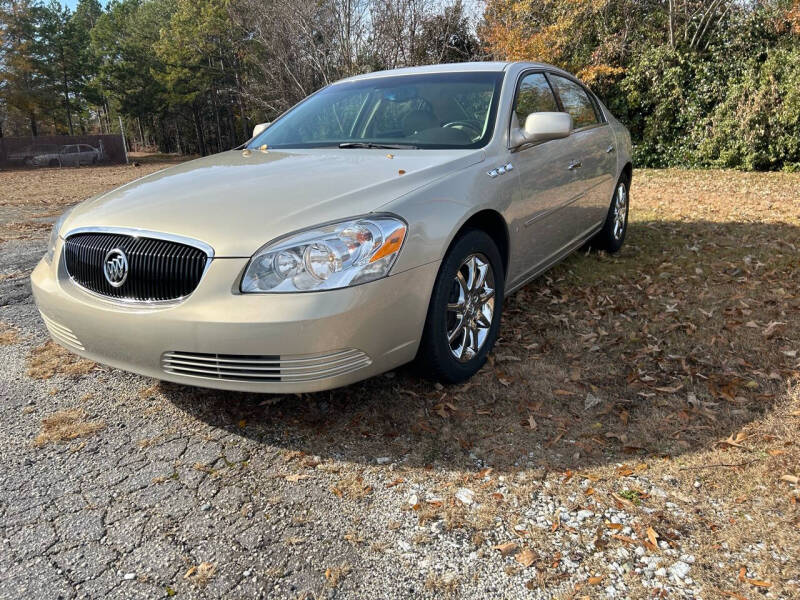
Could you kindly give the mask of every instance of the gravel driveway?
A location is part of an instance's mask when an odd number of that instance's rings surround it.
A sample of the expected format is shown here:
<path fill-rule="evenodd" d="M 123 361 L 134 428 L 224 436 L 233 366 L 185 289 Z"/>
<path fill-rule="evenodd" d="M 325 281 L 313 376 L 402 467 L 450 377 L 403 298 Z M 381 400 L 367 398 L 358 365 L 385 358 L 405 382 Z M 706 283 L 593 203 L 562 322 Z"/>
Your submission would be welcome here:
<path fill-rule="evenodd" d="M 37 206 L 0 199 L 0 544 L 0 598 L 575 598 L 588 597 L 785 598 L 800 597 L 798 484 L 778 476 L 797 474 L 797 341 L 797 274 L 781 275 L 780 293 L 765 285 L 763 313 L 741 317 L 757 323 L 732 334 L 729 354 L 689 355 L 686 372 L 675 355 L 697 339 L 690 327 L 671 327 L 669 307 L 676 292 L 648 288 L 649 282 L 669 287 L 672 277 L 650 278 L 666 261 L 660 250 L 650 254 L 642 240 L 656 225 L 633 221 L 629 248 L 617 259 L 577 257 L 512 298 L 493 360 L 472 383 L 449 389 L 420 380 L 410 367 L 332 393 L 276 398 L 209 391 L 166 384 L 77 359 L 51 345 L 31 298 L 27 276 L 44 251 L 48 223 L 73 199 L 62 192 L 54 208 L 44 191 Z M 734 357 L 758 372 L 732 390 L 706 383 L 719 372 L 743 372 Z M 679 230 L 678 249 L 694 235 L 705 241 L 741 234 L 712 228 Z M 782 243 L 799 244 L 797 224 L 769 228 Z M 65 186 L 88 170 L 42 171 Z M 774 354 L 752 346 L 772 321 Z M 642 293 L 628 304 L 610 308 L 604 299 Z M 649 211 L 660 204 L 644 185 L 641 196 Z M 660 343 L 650 338 L 662 324 L 670 333 Z M 134 177 L 108 170 L 109 182 Z M 23 174 L 0 174 L 24 187 Z M 660 308 L 647 316 L 647 293 Z M 784 294 L 780 304 L 766 302 L 771 293 Z M 704 262 L 735 260 L 711 253 Z M 708 317 L 714 335 L 728 335 Z M 696 262 L 692 249 L 675 251 Z M 687 319 L 705 328 L 706 317 Z M 705 295 L 717 293 L 707 278 Z"/>

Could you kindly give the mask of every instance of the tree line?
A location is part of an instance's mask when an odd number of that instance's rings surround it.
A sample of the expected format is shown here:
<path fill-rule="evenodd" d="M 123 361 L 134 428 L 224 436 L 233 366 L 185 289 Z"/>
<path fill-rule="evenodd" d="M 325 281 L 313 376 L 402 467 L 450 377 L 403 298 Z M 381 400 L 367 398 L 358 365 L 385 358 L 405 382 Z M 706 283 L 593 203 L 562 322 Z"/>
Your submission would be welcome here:
<path fill-rule="evenodd" d="M 413 64 L 470 60 L 479 55 L 478 43 L 460 0 L 442 4 L 421 0 L 112 0 L 104 9 L 97 0 L 79 0 L 74 13 L 54 0 L 46 4 L 32 0 L 0 0 L 0 135 L 37 135 L 119 131 L 118 116 L 123 116 L 127 135 L 136 145 L 156 147 L 164 152 L 209 154 L 233 147 L 248 139 L 255 123 L 271 120 L 316 89 L 342 77 L 362 72 Z"/>
<path fill-rule="evenodd" d="M 635 164 L 642 166 L 728 167 L 750 169 L 800 169 L 800 0 L 488 0 L 482 37 L 491 54 L 517 59 L 532 55 L 574 71 L 595 90 L 630 129 L 635 145 Z"/>
<path fill-rule="evenodd" d="M 52 0 L 0 0 L 0 136 L 117 132 L 121 115 L 129 141 L 165 152 L 206 154 L 228 149 L 247 140 L 254 123 L 271 120 L 314 90 L 348 75 L 403 66 L 472 60 L 538 60 L 565 67 L 587 82 L 632 131 L 639 166 L 719 166 L 753 169 L 800 168 L 800 0 L 487 0 L 482 14 L 472 15 L 459 0 L 113 0 L 104 7 L 96 0 L 80 0 L 73 11 Z"/>

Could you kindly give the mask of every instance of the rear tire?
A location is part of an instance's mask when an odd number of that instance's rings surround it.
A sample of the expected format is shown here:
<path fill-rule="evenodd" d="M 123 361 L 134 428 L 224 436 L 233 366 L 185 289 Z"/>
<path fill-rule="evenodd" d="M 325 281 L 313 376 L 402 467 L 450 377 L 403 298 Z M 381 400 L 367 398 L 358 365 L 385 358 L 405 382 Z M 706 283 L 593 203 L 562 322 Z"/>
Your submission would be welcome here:
<path fill-rule="evenodd" d="M 629 178 L 623 173 L 616 185 L 604 226 L 591 241 L 592 247 L 611 253 L 615 253 L 620 250 L 624 242 L 627 230 L 629 206 Z"/>
<path fill-rule="evenodd" d="M 505 275 L 502 260 L 497 246 L 490 236 L 481 230 L 468 230 L 457 238 L 442 261 L 433 290 L 417 362 L 424 374 L 443 383 L 460 383 L 472 377 L 483 365 L 497 338 L 503 306 Z"/>

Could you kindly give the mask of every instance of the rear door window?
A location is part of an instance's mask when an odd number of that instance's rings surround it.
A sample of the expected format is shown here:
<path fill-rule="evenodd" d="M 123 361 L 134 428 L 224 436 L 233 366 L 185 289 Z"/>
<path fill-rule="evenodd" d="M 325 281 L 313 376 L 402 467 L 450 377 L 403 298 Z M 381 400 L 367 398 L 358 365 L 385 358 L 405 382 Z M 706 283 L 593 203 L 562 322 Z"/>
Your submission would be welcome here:
<path fill-rule="evenodd" d="M 550 75 L 549 77 L 561 101 L 564 111 L 569 113 L 573 119 L 574 128 L 578 129 L 598 124 L 600 121 L 596 111 L 595 106 L 585 89 L 580 85 L 573 81 L 557 75 Z"/>

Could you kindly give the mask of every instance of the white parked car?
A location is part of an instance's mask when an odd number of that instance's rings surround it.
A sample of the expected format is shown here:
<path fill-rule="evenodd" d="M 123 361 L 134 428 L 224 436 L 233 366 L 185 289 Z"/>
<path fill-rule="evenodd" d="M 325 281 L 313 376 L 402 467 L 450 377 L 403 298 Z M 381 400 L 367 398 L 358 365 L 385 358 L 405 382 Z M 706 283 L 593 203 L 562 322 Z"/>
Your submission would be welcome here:
<path fill-rule="evenodd" d="M 37 154 L 32 160 L 32 164 L 39 166 L 48 166 L 52 167 L 65 166 L 73 166 L 97 164 L 101 159 L 101 153 L 98 149 L 86 144 L 72 144 L 63 146 L 58 152 L 49 152 Z"/>
<path fill-rule="evenodd" d="M 53 338 L 76 353 L 130 371 L 185 384 L 237 390 L 287 393 L 328 389 L 373 376 L 415 359 L 434 377 L 445 382 L 464 381 L 483 365 L 497 338 L 504 298 L 587 242 L 614 253 L 625 241 L 632 170 L 630 135 L 594 94 L 572 75 L 549 65 L 530 63 L 468 63 L 411 68 L 352 77 L 320 90 L 259 131 L 245 147 L 175 166 L 86 201 L 57 221 L 46 255 L 32 274 L 32 287 L 39 308 Z"/>

